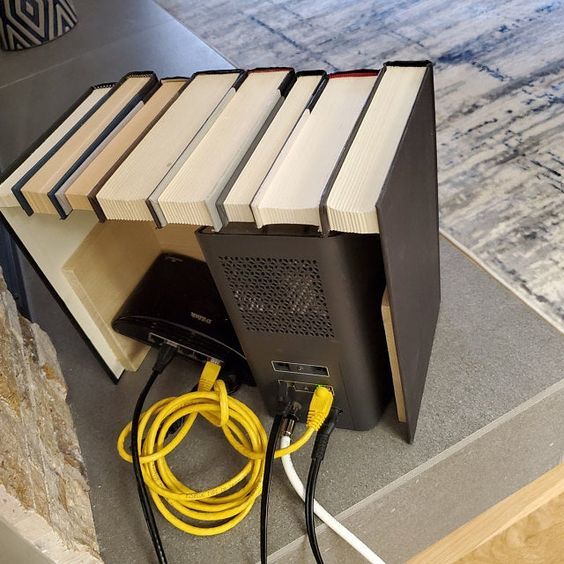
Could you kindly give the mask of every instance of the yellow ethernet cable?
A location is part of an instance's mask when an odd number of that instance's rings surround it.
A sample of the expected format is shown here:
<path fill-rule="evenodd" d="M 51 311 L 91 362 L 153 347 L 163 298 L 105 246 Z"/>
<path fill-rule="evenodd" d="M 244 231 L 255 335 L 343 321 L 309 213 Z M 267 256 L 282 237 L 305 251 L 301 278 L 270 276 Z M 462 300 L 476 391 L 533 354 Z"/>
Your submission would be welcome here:
<path fill-rule="evenodd" d="M 257 416 L 247 405 L 228 395 L 225 383 L 218 379 L 220 365 L 208 361 L 202 371 L 197 390 L 180 396 L 162 399 L 143 412 L 139 421 L 138 444 L 143 479 L 157 508 L 167 521 L 182 531 L 199 536 L 210 536 L 223 533 L 231 529 L 244 519 L 261 493 L 264 468 L 264 460 L 268 443 L 266 431 Z M 199 414 L 211 424 L 221 429 L 227 440 L 236 451 L 247 459 L 247 463 L 235 476 L 218 486 L 202 491 L 192 490 L 176 478 L 165 458 L 180 444 L 190 431 Z M 305 432 L 300 438 L 285 448 L 276 451 L 275 457 L 279 458 L 299 450 L 320 427 L 331 409 L 333 395 L 326 387 L 318 386 L 313 395 L 309 408 Z M 117 444 L 118 452 L 123 459 L 131 463 L 133 456 L 124 448 L 133 424 L 129 423 L 120 433 Z M 179 419 L 184 421 L 175 437 L 166 442 L 169 430 Z M 210 526 L 199 526 L 180 518 L 185 517 L 195 522 L 220 523 Z M 237 490 L 227 494 L 236 486 L 242 486 Z"/>

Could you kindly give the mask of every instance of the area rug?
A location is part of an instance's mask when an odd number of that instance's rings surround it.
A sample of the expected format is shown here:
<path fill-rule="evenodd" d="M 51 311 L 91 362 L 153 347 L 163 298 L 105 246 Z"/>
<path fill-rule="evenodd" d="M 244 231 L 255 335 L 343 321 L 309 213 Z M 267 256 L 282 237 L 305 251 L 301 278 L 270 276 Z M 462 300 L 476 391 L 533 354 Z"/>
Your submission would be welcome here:
<path fill-rule="evenodd" d="M 385 60 L 428 59 L 435 62 L 441 232 L 563 333 L 564 325 L 564 2 L 543 0 L 483 1 L 421 0 L 372 2 L 367 0 L 259 0 L 225 1 L 157 0 L 182 23 L 238 67 L 289 65 L 298 69 L 322 68 L 330 71 L 381 66 Z"/>

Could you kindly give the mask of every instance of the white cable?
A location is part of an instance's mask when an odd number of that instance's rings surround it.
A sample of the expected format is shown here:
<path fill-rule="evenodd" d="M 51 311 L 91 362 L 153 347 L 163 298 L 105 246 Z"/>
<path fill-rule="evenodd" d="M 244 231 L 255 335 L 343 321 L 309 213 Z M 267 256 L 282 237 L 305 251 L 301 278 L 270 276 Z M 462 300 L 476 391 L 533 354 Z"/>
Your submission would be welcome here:
<path fill-rule="evenodd" d="M 372 564 L 385 564 L 383 560 L 379 557 L 366 545 L 357 537 L 329 513 L 316 501 L 314 501 L 314 512 L 322 521 Z M 282 456 L 282 461 L 285 472 L 293 488 L 303 501 L 305 501 L 305 488 L 293 465 L 290 455 Z M 291 441 L 289 436 L 282 436 L 280 444 L 281 448 L 287 447 Z"/>

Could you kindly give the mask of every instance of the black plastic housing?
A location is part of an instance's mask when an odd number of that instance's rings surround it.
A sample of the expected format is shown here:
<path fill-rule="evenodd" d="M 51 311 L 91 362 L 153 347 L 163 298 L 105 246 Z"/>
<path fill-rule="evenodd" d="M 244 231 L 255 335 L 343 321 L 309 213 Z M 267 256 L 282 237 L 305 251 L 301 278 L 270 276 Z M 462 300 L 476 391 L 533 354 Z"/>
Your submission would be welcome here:
<path fill-rule="evenodd" d="M 206 263 L 195 259 L 174 254 L 162 254 L 155 261 L 124 304 L 112 323 L 113 329 L 119 333 L 153 346 L 158 346 L 164 341 L 178 345 L 179 354 L 203 362 L 213 359 L 222 361 L 225 365 L 222 373 L 232 371 L 247 384 L 254 384 L 238 340 Z"/>
<path fill-rule="evenodd" d="M 304 420 L 311 393 L 318 384 L 330 386 L 335 394 L 335 404 L 344 411 L 339 420 L 339 427 L 361 430 L 371 429 L 377 422 L 391 395 L 391 379 L 383 323 L 380 312 L 385 279 L 378 235 L 335 234 L 325 238 L 309 228 L 260 230 L 233 224 L 219 233 L 205 227 L 198 232 L 198 240 L 243 348 L 256 382 L 271 413 L 275 414 L 280 389 L 304 405 L 299 417 Z"/>

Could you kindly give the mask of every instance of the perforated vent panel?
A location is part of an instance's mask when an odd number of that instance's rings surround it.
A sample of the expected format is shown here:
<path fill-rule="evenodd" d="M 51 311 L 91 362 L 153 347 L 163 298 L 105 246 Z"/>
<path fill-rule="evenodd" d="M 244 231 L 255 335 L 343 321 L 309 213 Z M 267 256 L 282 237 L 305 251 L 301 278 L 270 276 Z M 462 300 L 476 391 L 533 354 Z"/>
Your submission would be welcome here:
<path fill-rule="evenodd" d="M 226 278 L 244 322 L 246 329 L 250 331 L 289 334 L 331 338 L 335 337 L 327 305 L 317 261 L 308 259 L 220 256 L 219 258 Z"/>

